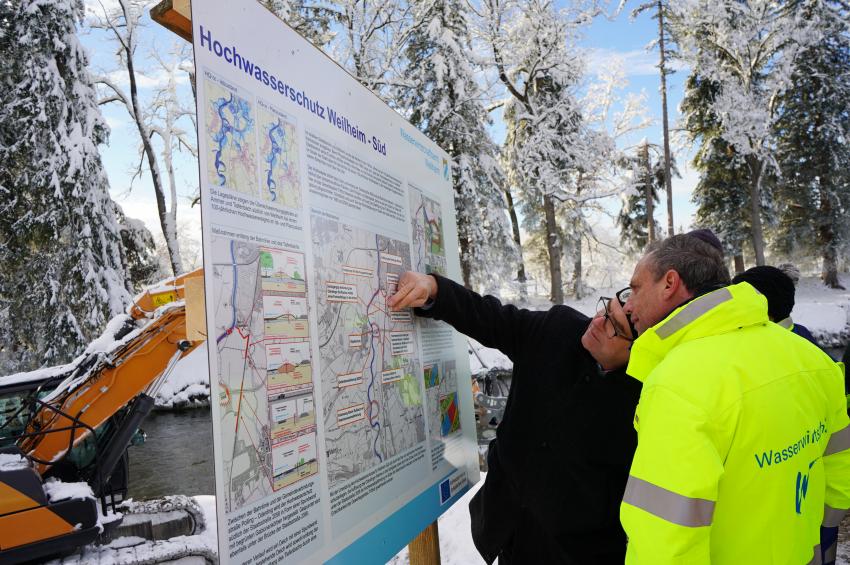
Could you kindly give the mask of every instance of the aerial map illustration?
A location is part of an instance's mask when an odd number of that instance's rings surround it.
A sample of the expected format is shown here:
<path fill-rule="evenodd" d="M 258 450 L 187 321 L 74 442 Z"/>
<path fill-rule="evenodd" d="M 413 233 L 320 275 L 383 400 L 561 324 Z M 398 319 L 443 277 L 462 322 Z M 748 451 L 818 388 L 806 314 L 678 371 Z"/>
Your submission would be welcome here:
<path fill-rule="evenodd" d="M 293 119 L 260 99 L 258 106 L 260 141 L 259 149 L 262 160 L 261 189 L 260 194 L 263 199 L 276 205 L 297 209 L 301 204 L 301 196 L 299 150 L 296 125 Z"/>
<path fill-rule="evenodd" d="M 234 89 L 227 88 L 224 82 L 207 75 L 205 86 L 207 115 L 205 140 L 208 153 L 207 177 L 211 186 L 231 189 L 252 196 L 259 196 L 257 151 L 256 146 L 256 119 L 253 104 Z"/>
<path fill-rule="evenodd" d="M 316 271 L 315 288 L 318 303 L 317 322 L 323 398 L 322 405 L 330 486 L 346 481 L 425 440 L 425 428 L 414 322 L 410 311 L 390 312 L 385 301 L 396 289 L 399 276 L 409 268 L 409 244 L 315 214 L 312 219 L 313 251 Z"/>

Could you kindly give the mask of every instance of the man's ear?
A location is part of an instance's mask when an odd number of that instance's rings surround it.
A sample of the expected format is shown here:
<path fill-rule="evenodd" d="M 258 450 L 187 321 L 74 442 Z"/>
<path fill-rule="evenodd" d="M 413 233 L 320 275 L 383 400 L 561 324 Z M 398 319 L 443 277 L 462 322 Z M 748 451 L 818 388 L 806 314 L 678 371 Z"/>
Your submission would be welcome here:
<path fill-rule="evenodd" d="M 664 281 L 665 285 L 663 291 L 663 299 L 670 299 L 682 290 L 683 282 L 678 272 L 671 269 L 664 274 Z"/>

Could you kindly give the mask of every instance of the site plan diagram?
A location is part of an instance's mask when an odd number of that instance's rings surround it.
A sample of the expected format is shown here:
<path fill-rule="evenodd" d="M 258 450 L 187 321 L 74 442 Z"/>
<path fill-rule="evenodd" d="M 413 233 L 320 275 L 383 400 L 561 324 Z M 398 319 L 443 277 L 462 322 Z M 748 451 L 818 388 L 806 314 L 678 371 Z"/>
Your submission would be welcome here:
<path fill-rule="evenodd" d="M 443 226 L 442 211 L 440 203 L 424 194 L 421 190 L 410 187 L 411 220 L 413 232 L 413 270 L 422 273 L 435 273 L 446 276 L 446 259 Z"/>
<path fill-rule="evenodd" d="M 314 398 L 304 257 L 302 253 L 258 245 L 240 240 L 217 237 L 212 240 L 212 260 L 215 294 L 215 343 L 218 359 L 218 400 L 221 411 L 221 435 L 226 486 L 225 506 L 230 512 L 318 472 Z"/>
<path fill-rule="evenodd" d="M 431 437 L 437 439 L 444 438 L 460 429 L 460 418 L 457 388 L 457 373 L 454 359 L 443 361 L 436 361 L 432 363 L 426 363 L 423 370 L 428 410 L 428 423 Z"/>
<path fill-rule="evenodd" d="M 411 311 L 389 312 L 385 300 L 395 292 L 399 276 L 409 268 L 409 244 L 315 214 L 312 218 L 313 251 L 316 276 L 315 286 L 318 306 L 317 319 L 322 389 L 329 486 L 344 482 L 425 440 L 425 430 L 415 329 Z"/>

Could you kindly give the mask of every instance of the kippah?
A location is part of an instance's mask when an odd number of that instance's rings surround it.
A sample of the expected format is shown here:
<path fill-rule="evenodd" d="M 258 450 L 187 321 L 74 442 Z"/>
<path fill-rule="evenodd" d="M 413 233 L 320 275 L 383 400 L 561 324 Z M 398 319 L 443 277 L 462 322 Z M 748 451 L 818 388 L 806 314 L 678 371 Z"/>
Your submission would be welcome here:
<path fill-rule="evenodd" d="M 699 229 L 688 232 L 686 235 L 695 237 L 707 243 L 722 253 L 723 253 L 723 249 L 722 244 L 715 234 L 709 229 Z"/>

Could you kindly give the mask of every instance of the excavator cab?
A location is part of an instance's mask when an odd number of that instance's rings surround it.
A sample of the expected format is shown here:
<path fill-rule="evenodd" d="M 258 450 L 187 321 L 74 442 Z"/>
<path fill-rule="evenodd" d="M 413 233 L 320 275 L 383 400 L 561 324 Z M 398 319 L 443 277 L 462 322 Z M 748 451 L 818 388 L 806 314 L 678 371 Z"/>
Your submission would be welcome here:
<path fill-rule="evenodd" d="M 202 293 L 191 302 L 203 312 L 202 269 L 183 276 L 164 281 L 139 296 L 126 314 L 112 319 L 103 334 L 78 358 L 66 365 L 0 379 L 0 563 L 18 563 L 64 553 L 95 541 L 107 527 L 121 522 L 114 508 L 126 496 L 128 475 L 127 447 L 140 439 L 139 427 L 154 405 L 155 393 L 176 364 L 204 339 L 196 330 L 188 340 L 186 285 Z M 202 327 L 202 314 L 195 326 Z"/>

